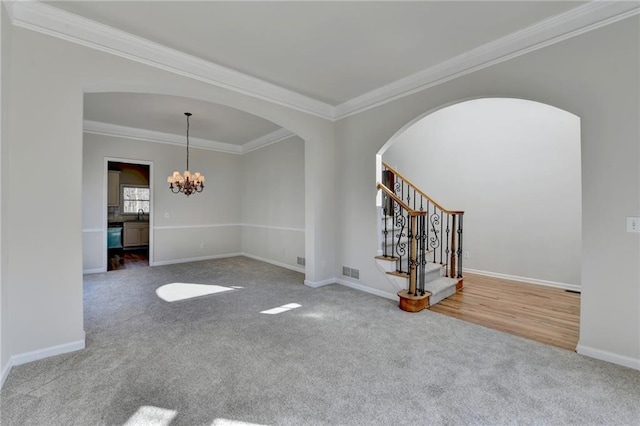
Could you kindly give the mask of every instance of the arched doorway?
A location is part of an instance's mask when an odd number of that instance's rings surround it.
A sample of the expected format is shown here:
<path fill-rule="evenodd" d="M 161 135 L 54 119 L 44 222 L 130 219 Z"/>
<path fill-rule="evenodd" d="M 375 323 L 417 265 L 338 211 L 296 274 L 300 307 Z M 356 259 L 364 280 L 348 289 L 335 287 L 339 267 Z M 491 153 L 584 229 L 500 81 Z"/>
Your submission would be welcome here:
<path fill-rule="evenodd" d="M 483 272 L 504 274 L 540 283 L 575 289 L 580 286 L 581 204 L 580 121 L 575 115 L 551 106 L 523 99 L 485 98 L 453 104 L 419 118 L 396 135 L 378 153 L 379 159 L 392 165 L 444 206 L 465 211 L 465 268 Z"/>
<path fill-rule="evenodd" d="M 582 226 L 582 209 L 580 119 L 575 115 L 552 106 L 522 99 L 502 98 L 483 98 L 453 104 L 421 116 L 397 133 L 378 153 L 378 171 L 383 162 L 399 172 L 446 208 L 464 211 L 464 250 L 461 254 L 465 272 L 580 292 L 581 276 Z"/>

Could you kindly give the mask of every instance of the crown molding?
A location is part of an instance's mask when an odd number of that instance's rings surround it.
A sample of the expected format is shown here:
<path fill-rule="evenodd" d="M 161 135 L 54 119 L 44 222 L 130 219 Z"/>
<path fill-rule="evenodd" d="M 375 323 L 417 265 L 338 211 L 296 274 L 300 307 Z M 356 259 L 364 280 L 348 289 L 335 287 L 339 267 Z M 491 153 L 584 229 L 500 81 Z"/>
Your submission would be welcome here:
<path fill-rule="evenodd" d="M 168 133 L 117 125 L 113 124 L 88 120 L 84 120 L 83 125 L 83 131 L 86 133 L 159 143 L 182 146 L 185 146 L 185 137 Z M 238 145 L 198 138 L 190 137 L 190 147 L 220 152 L 235 154 L 245 154 L 287 139 L 296 135 L 283 127 L 279 129 L 255 139 L 242 145 Z"/>
<path fill-rule="evenodd" d="M 34 0 L 3 1 L 13 25 L 36 31 L 155 67 L 170 72 L 330 120 L 339 120 L 468 74 L 605 26 L 640 13 L 640 4 L 637 0 L 629 1 L 592 1 L 561 14 L 464 53 L 407 77 L 398 80 L 338 105 L 334 106 L 259 79 L 184 53 L 59 9 Z"/>
<path fill-rule="evenodd" d="M 231 69 L 219 65 L 88 19 L 45 4 L 39 1 L 26 0 L 10 1 L 3 0 L 9 11 L 9 16 L 14 25 L 39 32 L 85 46 L 132 60 L 177 74 L 293 109 L 328 119 L 332 119 L 334 110 L 333 106 L 293 91 Z"/>
<path fill-rule="evenodd" d="M 137 128 L 123 126 L 95 121 L 85 120 L 83 123 L 83 131 L 86 133 L 118 137 L 137 140 L 167 144 L 174 145 L 185 146 L 185 137 L 183 136 Z M 242 147 L 238 145 L 190 137 L 190 147 L 235 154 L 242 154 Z"/>
<path fill-rule="evenodd" d="M 278 130 L 255 139 L 242 145 L 242 152 L 243 154 L 254 151 L 267 146 L 271 145 L 289 138 L 296 135 L 283 127 Z"/>
<path fill-rule="evenodd" d="M 338 120 L 438 85 L 476 71 L 508 60 L 585 33 L 594 30 L 640 13 L 640 3 L 636 1 L 619 1 L 615 2 L 593 1 L 555 16 L 469 51 L 414 74 L 391 83 L 340 104 L 335 108 L 334 119 Z"/>

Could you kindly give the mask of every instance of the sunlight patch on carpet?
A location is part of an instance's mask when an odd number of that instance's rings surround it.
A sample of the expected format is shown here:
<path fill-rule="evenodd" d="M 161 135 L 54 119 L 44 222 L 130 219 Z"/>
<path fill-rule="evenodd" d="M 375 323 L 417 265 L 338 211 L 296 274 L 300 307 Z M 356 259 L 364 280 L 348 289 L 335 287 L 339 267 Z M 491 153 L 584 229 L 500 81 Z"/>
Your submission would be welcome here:
<path fill-rule="evenodd" d="M 266 314 L 277 314 L 301 307 L 302 305 L 295 303 L 288 303 L 290 304 L 282 305 L 282 306 L 263 311 L 259 313 Z"/>
<path fill-rule="evenodd" d="M 162 286 L 156 289 L 157 296 L 168 302 L 172 302 L 214 294 L 234 290 L 233 288 L 215 285 L 184 283 L 170 283 Z"/>
<path fill-rule="evenodd" d="M 177 414 L 177 411 L 153 406 L 141 406 L 128 420 L 123 426 L 169 426 L 172 421 Z"/>

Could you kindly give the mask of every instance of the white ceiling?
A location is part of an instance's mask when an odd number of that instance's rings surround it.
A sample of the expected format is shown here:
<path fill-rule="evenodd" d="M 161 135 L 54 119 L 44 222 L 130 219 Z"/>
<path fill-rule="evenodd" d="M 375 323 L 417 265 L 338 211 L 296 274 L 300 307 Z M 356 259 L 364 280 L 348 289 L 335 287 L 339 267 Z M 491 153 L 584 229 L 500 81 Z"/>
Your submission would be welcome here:
<path fill-rule="evenodd" d="M 434 1 L 392 2 L 312 2 L 124 1 L 62 1 L 49 4 L 127 32 L 289 89 L 332 105 L 336 105 L 429 67 L 581 4 L 575 1 L 496 1 L 438 2 Z"/>
<path fill-rule="evenodd" d="M 132 93 L 100 93 L 98 94 L 84 94 L 84 119 L 88 120 L 128 127 L 185 136 L 186 132 L 186 118 L 183 112 L 191 112 L 190 125 L 190 137 L 204 139 L 234 145 L 244 145 L 281 128 L 269 121 L 236 109 L 220 105 L 188 98 L 164 95 L 155 95 Z"/>
<path fill-rule="evenodd" d="M 46 1 L 49 5 L 199 58 L 214 66 L 222 66 L 275 86 L 264 86 L 273 93 L 283 90 L 307 104 L 339 110 L 347 104 L 360 105 L 360 100 L 369 98 L 368 105 L 372 105 L 383 87 L 402 87 L 402 82 L 470 57 L 490 64 L 491 58 L 482 57 L 486 45 L 493 42 L 491 49 L 504 56 L 510 52 L 501 52 L 502 40 L 521 40 L 519 31 L 545 21 L 536 31 L 555 25 L 552 37 L 562 37 L 562 31 L 573 31 L 589 24 L 580 20 L 584 13 L 573 13 L 575 28 L 565 29 L 562 23 L 546 24 L 550 18 L 582 6 L 588 2 L 572 1 L 360 1 L 293 2 L 289 1 L 233 2 L 211 1 Z M 195 137 L 237 146 L 256 147 L 256 141 L 278 130 L 278 126 L 265 120 L 231 108 L 185 98 L 138 94 L 112 93 L 85 95 L 85 119 L 93 121 L 184 136 L 185 128 L 184 111 L 193 112 L 191 134 Z"/>

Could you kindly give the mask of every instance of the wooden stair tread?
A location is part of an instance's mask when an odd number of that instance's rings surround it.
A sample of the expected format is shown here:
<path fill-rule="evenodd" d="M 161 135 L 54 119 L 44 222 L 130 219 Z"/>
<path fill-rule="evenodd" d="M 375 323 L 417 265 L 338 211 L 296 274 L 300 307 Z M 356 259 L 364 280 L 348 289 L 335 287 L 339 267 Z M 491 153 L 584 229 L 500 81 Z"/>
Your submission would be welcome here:
<path fill-rule="evenodd" d="M 375 259 L 383 260 L 388 261 L 394 261 L 394 262 L 400 259 L 399 257 L 387 256 L 376 256 Z"/>
<path fill-rule="evenodd" d="M 453 278 L 442 277 L 425 283 L 425 290 L 428 290 L 430 293 L 435 294 L 455 286 L 458 284 L 459 280 L 458 278 Z"/>
<path fill-rule="evenodd" d="M 397 276 L 405 278 L 409 278 L 409 274 L 404 272 L 394 271 L 388 271 L 390 272 L 385 272 L 390 275 Z"/>

